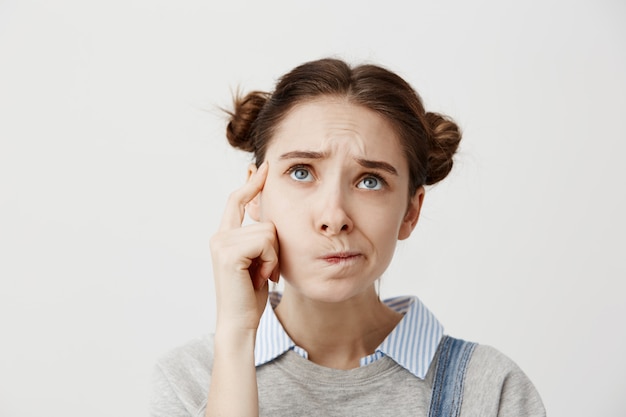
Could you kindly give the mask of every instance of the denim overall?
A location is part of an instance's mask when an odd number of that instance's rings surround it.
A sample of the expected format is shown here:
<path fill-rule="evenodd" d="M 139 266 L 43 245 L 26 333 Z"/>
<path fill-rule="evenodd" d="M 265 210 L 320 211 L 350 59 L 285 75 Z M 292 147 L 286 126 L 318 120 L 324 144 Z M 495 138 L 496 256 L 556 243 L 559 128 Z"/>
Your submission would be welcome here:
<path fill-rule="evenodd" d="M 433 391 L 429 413 L 429 417 L 458 417 L 460 413 L 463 396 L 464 381 L 467 365 L 470 359 L 476 344 L 447 336 L 444 336 L 441 342 L 439 357 L 433 384 Z"/>

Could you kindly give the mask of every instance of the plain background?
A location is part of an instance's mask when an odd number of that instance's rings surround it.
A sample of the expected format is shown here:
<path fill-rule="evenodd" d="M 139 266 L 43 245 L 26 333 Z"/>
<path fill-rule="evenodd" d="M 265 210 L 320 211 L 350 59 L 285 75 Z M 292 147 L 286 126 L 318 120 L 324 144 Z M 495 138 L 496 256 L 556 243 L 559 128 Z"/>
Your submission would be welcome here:
<path fill-rule="evenodd" d="M 420 222 L 411 239 L 399 245 L 396 259 L 382 280 L 382 297 L 416 293 L 439 318 L 450 334 L 495 346 L 516 361 L 534 381 L 551 416 L 617 416 L 626 414 L 626 374 L 625 213 L 626 3 L 619 0 L 468 1 L 386 2 L 355 1 L 203 1 L 197 0 L 21 1 L 3 0 L 0 9 L 0 416 L 146 415 L 152 366 L 158 357 L 174 347 L 213 330 L 214 302 L 208 242 L 219 221 L 227 195 L 244 181 L 249 156 L 227 147 L 220 106 L 229 106 L 232 90 L 270 89 L 277 77 L 301 62 L 330 55 L 355 63 L 373 61 L 400 73 L 420 92 L 428 109 L 449 114 L 461 124 L 465 134 L 453 173 L 441 184 L 428 190 Z"/>

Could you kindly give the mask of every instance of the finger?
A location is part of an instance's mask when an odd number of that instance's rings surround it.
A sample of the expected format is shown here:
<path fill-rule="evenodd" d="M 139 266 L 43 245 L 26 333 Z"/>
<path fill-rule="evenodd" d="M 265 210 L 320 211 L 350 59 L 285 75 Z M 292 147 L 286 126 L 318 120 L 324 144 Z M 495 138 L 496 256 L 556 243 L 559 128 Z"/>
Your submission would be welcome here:
<path fill-rule="evenodd" d="M 275 281 L 277 272 L 279 269 L 278 264 L 279 266 L 278 255 L 276 245 L 272 245 L 268 246 L 265 246 L 258 257 L 254 259 L 253 263 L 254 267 L 249 269 L 249 272 L 255 286 L 255 289 L 259 288 L 258 283 L 269 280 Z"/>
<path fill-rule="evenodd" d="M 265 273 L 269 280 L 278 283 L 280 276 L 280 271 L 279 258 L 278 254 L 279 250 L 278 237 L 277 239 L 275 225 L 271 224 L 274 228 L 274 235 L 276 238 L 272 241 L 273 253 L 275 257 L 275 262 L 268 262 L 267 267 L 263 272 Z"/>
<path fill-rule="evenodd" d="M 223 217 L 220 226 L 220 230 L 226 230 L 240 227 L 243 221 L 245 213 L 245 207 L 263 188 L 268 170 L 268 164 L 266 160 L 253 175 L 249 179 L 244 186 L 233 192 L 229 197 Z"/>
<path fill-rule="evenodd" d="M 263 260 L 261 262 L 258 269 L 258 275 L 266 280 L 271 280 L 276 282 L 276 274 L 278 270 L 278 261 L 277 256 L 273 253 L 274 257 Z"/>
<path fill-rule="evenodd" d="M 273 270 L 269 279 L 271 281 L 277 284 L 278 284 L 280 277 L 280 271 L 277 264 L 277 267 Z"/>
<path fill-rule="evenodd" d="M 264 284 L 269 280 L 273 280 L 274 271 L 278 269 L 277 267 L 278 263 L 276 257 L 266 258 L 267 259 L 258 258 L 252 262 L 248 270 L 250 278 L 253 284 L 254 289 L 257 290 L 263 287 Z"/>
<path fill-rule="evenodd" d="M 260 267 L 258 271 L 266 280 L 277 282 L 279 274 L 279 255 L 278 257 L 279 247 L 278 238 L 275 225 L 269 221 L 263 224 L 265 224 L 269 232 L 271 237 L 267 242 L 262 251 L 257 259 L 260 263 Z"/>

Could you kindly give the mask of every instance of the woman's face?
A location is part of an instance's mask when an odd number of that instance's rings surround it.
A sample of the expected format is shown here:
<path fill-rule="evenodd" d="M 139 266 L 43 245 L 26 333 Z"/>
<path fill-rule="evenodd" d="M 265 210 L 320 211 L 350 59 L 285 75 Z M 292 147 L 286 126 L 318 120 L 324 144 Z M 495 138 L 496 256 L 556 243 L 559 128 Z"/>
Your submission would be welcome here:
<path fill-rule="evenodd" d="M 279 126 L 267 149 L 266 159 L 269 163 L 269 171 L 263 190 L 248 208 L 252 219 L 275 223 L 279 242 L 279 259 L 281 274 L 288 284 L 304 296 L 322 301 L 340 301 L 349 299 L 372 287 L 390 263 L 398 239 L 407 239 L 416 224 L 423 195 L 422 188 L 410 200 L 407 192 L 409 180 L 408 165 L 396 134 L 386 120 L 373 111 L 340 99 L 327 98 L 296 105 Z"/>

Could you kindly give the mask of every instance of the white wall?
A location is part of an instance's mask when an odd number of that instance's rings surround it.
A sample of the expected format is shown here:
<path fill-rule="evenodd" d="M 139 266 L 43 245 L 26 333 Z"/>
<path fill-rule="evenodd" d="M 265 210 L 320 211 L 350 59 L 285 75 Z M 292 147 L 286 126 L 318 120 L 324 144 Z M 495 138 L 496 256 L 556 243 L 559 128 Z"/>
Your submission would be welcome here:
<path fill-rule="evenodd" d="M 157 357 L 173 347 L 213 329 L 214 310 L 208 241 L 220 218 L 226 195 L 243 181 L 248 157 L 227 147 L 217 106 L 229 105 L 231 88 L 270 88 L 276 77 L 300 62 L 334 54 L 353 62 L 374 61 L 399 72 L 420 91 L 428 108 L 450 114 L 463 126 L 466 136 L 450 179 L 429 191 L 418 231 L 399 248 L 397 259 L 383 280 L 382 295 L 417 294 L 438 316 L 451 334 L 495 346 L 518 362 L 536 384 L 551 416 L 617 416 L 626 413 L 623 376 L 626 371 L 625 237 L 626 220 L 624 113 L 626 109 L 626 4 L 618 0 L 501 2 L 496 0 L 419 2 L 315 1 L 159 1 L 147 0 L 71 1 L 0 1 L 0 416 L 145 415 L 151 368 Z"/>

